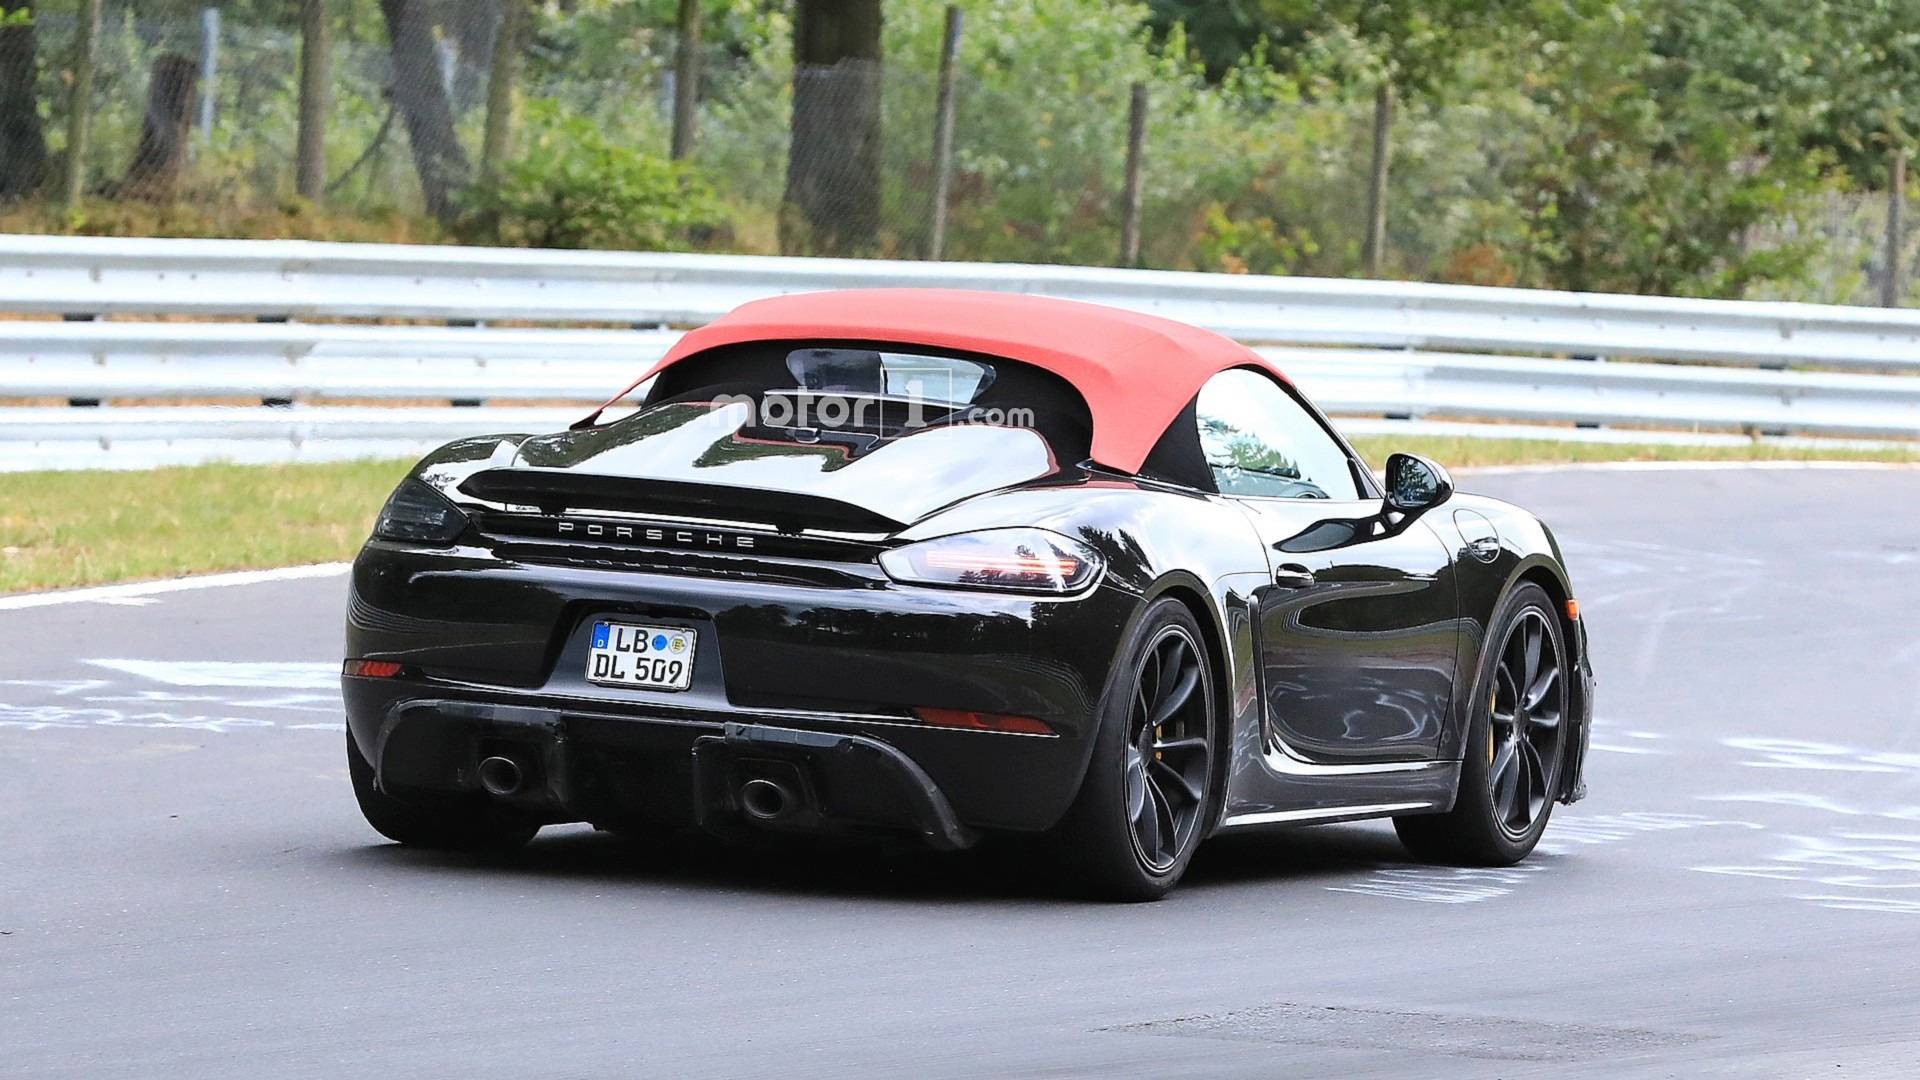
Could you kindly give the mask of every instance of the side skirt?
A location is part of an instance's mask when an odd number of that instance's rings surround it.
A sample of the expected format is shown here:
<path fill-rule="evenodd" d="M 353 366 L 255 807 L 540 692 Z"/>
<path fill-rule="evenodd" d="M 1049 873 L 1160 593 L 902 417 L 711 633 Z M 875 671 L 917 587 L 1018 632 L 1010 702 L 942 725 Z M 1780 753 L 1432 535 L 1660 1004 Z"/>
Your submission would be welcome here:
<path fill-rule="evenodd" d="M 1304 762 L 1278 751 L 1237 761 L 1228 785 L 1229 798 L 1216 832 L 1263 825 L 1319 823 L 1451 810 L 1461 774 L 1459 761 L 1388 762 L 1327 765 Z"/>

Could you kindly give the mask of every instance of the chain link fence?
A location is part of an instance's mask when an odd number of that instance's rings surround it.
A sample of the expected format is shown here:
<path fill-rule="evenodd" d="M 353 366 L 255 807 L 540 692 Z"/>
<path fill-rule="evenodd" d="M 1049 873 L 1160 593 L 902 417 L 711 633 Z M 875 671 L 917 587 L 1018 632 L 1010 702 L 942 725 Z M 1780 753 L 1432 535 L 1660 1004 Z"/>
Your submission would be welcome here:
<path fill-rule="evenodd" d="M 1129 146 L 1129 81 L 1079 70 L 1025 82 L 978 60 L 955 67 L 950 162 L 935 149 L 942 91 L 936 65 L 893 56 L 794 72 L 789 54 L 710 45 L 698 49 L 694 126 L 685 160 L 671 161 L 680 65 L 672 23 L 608 40 L 525 31 L 510 39 L 512 137 L 489 159 L 488 118 L 502 0 L 387 0 L 332 14 L 325 70 L 324 184 L 318 200 L 298 200 L 302 42 L 297 13 L 272 24 L 246 17 L 270 5 L 172 6 L 107 2 L 95 40 L 89 135 L 79 170 L 80 230 L 200 235 L 290 235 L 923 258 L 933 249 L 936 191 L 946 190 L 943 256 L 949 259 L 1114 264 L 1124 261 L 1129 157 L 1139 169 L 1138 262 L 1159 268 L 1344 276 L 1364 271 L 1373 117 L 1371 101 L 1288 99 L 1231 86 L 1154 85 L 1139 146 Z M 1385 275 L 1429 280 L 1532 284 L 1504 241 L 1519 232 L 1509 181 L 1545 131 L 1534 116 L 1483 104 L 1400 108 L 1391 131 Z M 44 230 L 60 211 L 81 4 L 34 5 L 0 2 L 0 78 L 0 230 Z M 1817 213 L 1753 229 L 1752 243 L 1807 242 L 1821 251 L 1796 299 L 1874 304 L 1887 271 L 1886 199 L 1836 194 Z"/>

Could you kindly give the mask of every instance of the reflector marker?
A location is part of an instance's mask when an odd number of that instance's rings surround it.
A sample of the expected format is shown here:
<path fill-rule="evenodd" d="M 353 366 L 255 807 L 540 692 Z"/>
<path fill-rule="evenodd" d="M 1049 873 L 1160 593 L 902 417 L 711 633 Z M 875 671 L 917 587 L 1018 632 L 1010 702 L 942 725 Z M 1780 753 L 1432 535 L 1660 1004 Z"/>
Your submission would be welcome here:
<path fill-rule="evenodd" d="M 1055 735 L 1049 724 L 1035 718 L 981 713 L 972 711 L 928 708 L 917 708 L 913 711 L 927 724 L 934 726 L 983 731 L 1035 735 Z"/>

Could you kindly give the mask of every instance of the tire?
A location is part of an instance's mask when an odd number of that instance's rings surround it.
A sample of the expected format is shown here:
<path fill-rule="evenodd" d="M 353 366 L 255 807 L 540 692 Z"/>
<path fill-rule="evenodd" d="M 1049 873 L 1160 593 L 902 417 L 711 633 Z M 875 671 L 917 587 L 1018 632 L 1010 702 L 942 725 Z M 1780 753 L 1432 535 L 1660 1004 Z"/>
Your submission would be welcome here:
<path fill-rule="evenodd" d="M 1076 872 L 1075 887 L 1099 898 L 1135 902 L 1161 899 L 1178 883 L 1217 812 L 1217 758 L 1221 752 L 1212 663 L 1199 624 L 1182 602 L 1166 597 L 1148 607 L 1122 653 L 1121 668 L 1101 705 L 1090 763 L 1077 798 L 1051 836 L 1066 865 Z M 1161 723 L 1146 723 L 1157 714 Z"/>
<path fill-rule="evenodd" d="M 413 803 L 399 800 L 376 789 L 373 767 L 366 761 L 349 731 L 347 738 L 348 769 L 356 798 L 366 820 L 380 835 L 403 845 L 450 851 L 514 851 L 529 842 L 541 826 L 483 803 L 449 800 L 439 804 Z"/>
<path fill-rule="evenodd" d="M 1470 866 L 1514 865 L 1531 853 L 1546 828 L 1561 781 L 1570 719 L 1570 670 L 1564 632 L 1550 598 L 1539 586 L 1527 583 L 1511 591 L 1498 609 L 1488 641 L 1499 644 L 1484 654 L 1476 682 L 1455 806 L 1449 813 L 1401 816 L 1393 821 L 1402 843 L 1423 861 Z M 1540 667 L 1525 667 L 1537 655 Z"/>

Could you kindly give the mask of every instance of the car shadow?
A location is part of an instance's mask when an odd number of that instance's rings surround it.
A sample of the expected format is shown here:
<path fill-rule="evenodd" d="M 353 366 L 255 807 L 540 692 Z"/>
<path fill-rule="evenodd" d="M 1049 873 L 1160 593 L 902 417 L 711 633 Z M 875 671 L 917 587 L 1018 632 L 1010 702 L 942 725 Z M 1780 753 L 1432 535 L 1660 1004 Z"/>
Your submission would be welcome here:
<path fill-rule="evenodd" d="M 524 850 L 503 854 L 448 853 L 381 844 L 341 849 L 335 854 L 362 864 L 386 869 L 502 875 L 559 881 L 572 880 L 781 895 L 926 902 L 993 902 L 1086 903 L 1088 895 L 1042 844 L 1021 838 L 992 837 L 970 852 L 945 853 L 915 848 L 825 844 L 791 836 L 766 843 L 726 844 L 701 835 L 680 835 L 657 841 L 636 841 L 574 825 L 547 830 Z M 1354 824 L 1266 830 L 1215 837 L 1202 846 L 1172 899 L 1240 888 L 1317 885 L 1357 877 L 1385 865 L 1405 865 L 1413 862 L 1387 827 Z"/>

